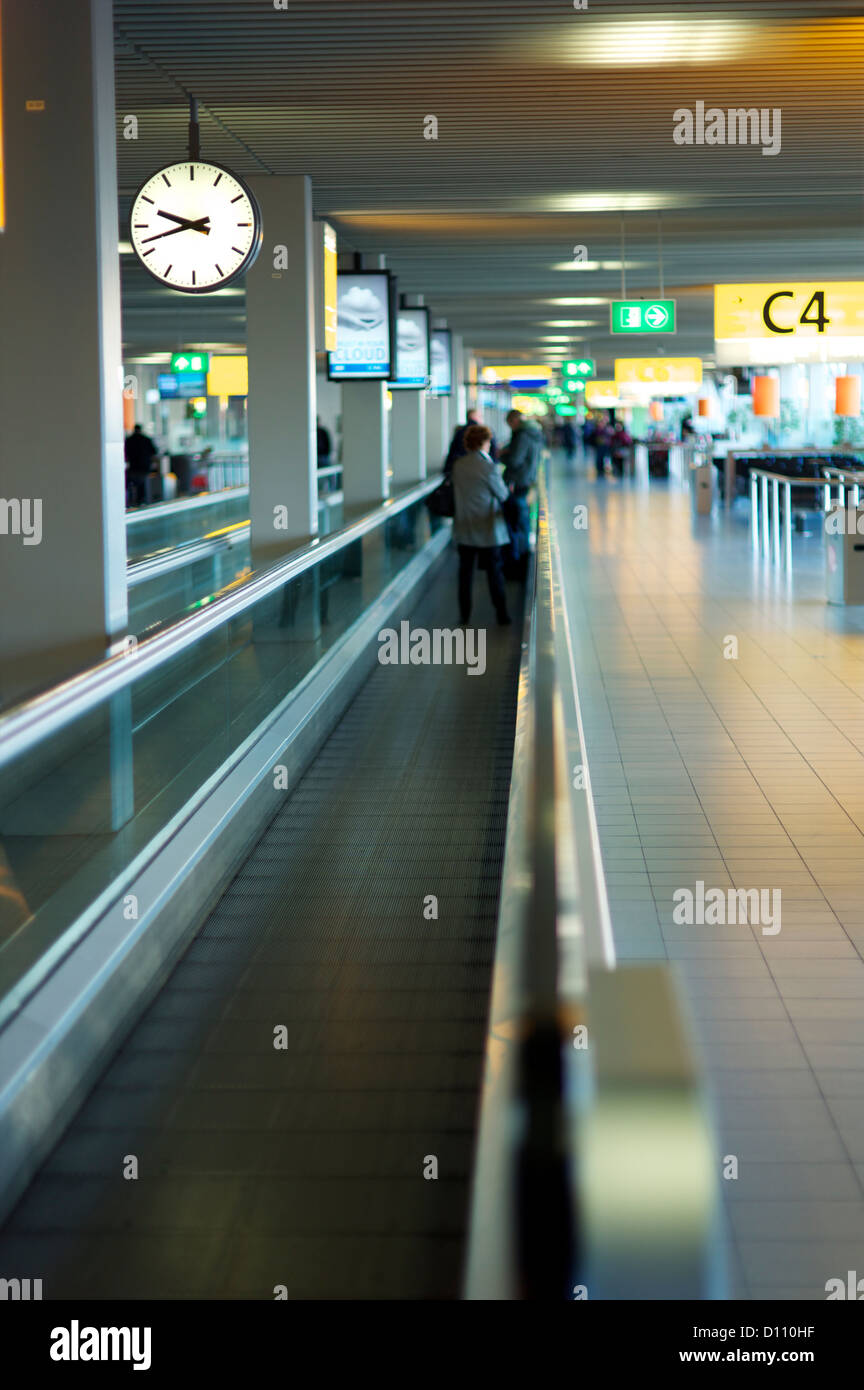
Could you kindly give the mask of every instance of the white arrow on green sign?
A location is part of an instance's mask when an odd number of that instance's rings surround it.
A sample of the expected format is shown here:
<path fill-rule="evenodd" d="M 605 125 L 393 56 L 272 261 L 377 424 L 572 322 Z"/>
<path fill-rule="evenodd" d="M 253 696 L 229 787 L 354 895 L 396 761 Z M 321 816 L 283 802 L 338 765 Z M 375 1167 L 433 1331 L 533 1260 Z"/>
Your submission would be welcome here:
<path fill-rule="evenodd" d="M 669 299 L 651 301 L 643 300 L 623 300 L 611 302 L 611 334 L 621 334 L 674 333 L 676 329 L 676 301 Z"/>

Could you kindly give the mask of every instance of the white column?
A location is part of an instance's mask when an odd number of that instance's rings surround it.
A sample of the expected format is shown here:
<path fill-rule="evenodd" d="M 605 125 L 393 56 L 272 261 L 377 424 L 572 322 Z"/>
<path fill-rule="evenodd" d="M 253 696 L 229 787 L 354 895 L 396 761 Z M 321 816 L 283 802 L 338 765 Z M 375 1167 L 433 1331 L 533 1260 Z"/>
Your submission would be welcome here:
<path fill-rule="evenodd" d="M 2 6 L 6 177 L 6 229 L 0 236 L 0 506 L 0 692 L 6 701 L 102 658 L 108 646 L 125 633 L 127 617 L 121 339 L 112 12 L 111 0 L 80 0 L 72 6 L 56 0 L 7 0 Z M 63 370 L 51 369 L 59 354 Z"/>
<path fill-rule="evenodd" d="M 252 562 L 255 569 L 267 567 L 317 533 L 317 482 L 315 348 L 312 197 L 309 177 L 302 176 L 257 176 L 249 181 L 261 205 L 264 241 L 259 257 L 246 278 L 247 336 L 249 367 L 248 415 Z M 274 269 L 277 247 L 287 248 L 287 268 Z"/>
<path fill-rule="evenodd" d="M 452 378 L 450 404 L 450 428 L 451 434 L 459 425 L 464 423 L 466 418 L 466 400 L 463 339 L 460 335 L 453 334 L 451 338 L 452 350 Z"/>
<path fill-rule="evenodd" d="M 421 390 L 393 390 L 392 395 L 391 426 L 391 451 L 394 489 L 425 479 L 427 475 L 426 448 L 426 393 Z"/>
<path fill-rule="evenodd" d="M 441 471 L 449 446 L 450 439 L 449 422 L 449 401 L 448 397 L 428 395 L 426 399 L 426 449 L 427 473 L 433 474 Z"/>
<path fill-rule="evenodd" d="M 387 471 L 388 442 L 387 437 L 386 384 L 382 381 L 361 382 L 345 381 L 342 386 L 343 489 L 345 508 L 370 510 L 379 505 L 389 494 Z"/>

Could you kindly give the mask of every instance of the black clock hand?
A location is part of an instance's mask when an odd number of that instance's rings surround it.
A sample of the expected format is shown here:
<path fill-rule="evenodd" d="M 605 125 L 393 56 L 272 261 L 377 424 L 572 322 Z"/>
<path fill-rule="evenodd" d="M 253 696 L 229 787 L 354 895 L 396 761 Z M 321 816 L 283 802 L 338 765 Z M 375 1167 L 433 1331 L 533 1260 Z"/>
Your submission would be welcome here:
<path fill-rule="evenodd" d="M 206 215 L 196 221 L 172 214 L 168 212 L 160 209 L 156 211 L 158 215 L 173 221 L 179 223 L 184 227 L 190 227 L 199 228 L 199 224 L 209 220 L 209 215 Z"/>
<path fill-rule="evenodd" d="M 155 240 L 174 235 L 185 230 L 194 230 L 209 236 L 210 228 L 203 225 L 208 219 L 203 218 L 196 222 L 186 222 L 185 225 L 177 227 L 165 232 L 143 239 L 142 244 L 146 244 Z"/>

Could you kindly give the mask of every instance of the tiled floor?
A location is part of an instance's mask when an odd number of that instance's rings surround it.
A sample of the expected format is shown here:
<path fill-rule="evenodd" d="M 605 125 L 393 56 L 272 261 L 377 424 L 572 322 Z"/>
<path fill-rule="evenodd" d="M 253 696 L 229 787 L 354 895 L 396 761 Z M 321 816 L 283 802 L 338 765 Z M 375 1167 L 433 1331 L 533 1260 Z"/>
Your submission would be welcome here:
<path fill-rule="evenodd" d="M 673 961 L 696 1028 L 716 1107 L 720 1156 L 737 1155 L 740 1177 L 722 1183 L 729 1218 L 731 1297 L 824 1300 L 826 1280 L 864 1267 L 864 608 L 830 609 L 825 602 L 820 537 L 796 537 L 792 580 L 750 552 L 746 502 L 710 518 L 692 516 L 688 496 L 664 483 L 590 482 L 584 474 L 554 479 L 553 500 L 564 552 L 565 586 L 574 638 L 588 754 L 619 959 Z M 707 887 L 781 890 L 780 933 L 764 934 L 761 925 L 678 925 L 673 921 L 674 891 Z M 588 530 L 574 530 L 569 520 L 574 503 L 589 507 Z"/>

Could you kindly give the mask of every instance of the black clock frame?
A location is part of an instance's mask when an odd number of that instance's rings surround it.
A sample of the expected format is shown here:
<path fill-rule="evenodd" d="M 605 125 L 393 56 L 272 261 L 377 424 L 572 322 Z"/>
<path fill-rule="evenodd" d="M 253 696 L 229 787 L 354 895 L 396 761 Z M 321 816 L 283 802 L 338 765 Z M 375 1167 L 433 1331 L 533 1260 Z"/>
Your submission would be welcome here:
<path fill-rule="evenodd" d="M 257 198 L 244 179 L 229 167 L 215 160 L 200 157 L 196 159 L 177 159 L 148 175 L 139 186 L 132 199 L 128 224 L 130 241 L 137 261 L 153 279 L 165 288 L 184 294 L 201 295 L 215 293 L 231 284 L 250 269 L 259 254 L 263 240 L 262 216 Z M 138 200 L 145 187 L 164 170 L 185 164 L 197 164 L 222 170 L 237 182 L 249 200 L 253 213 L 253 237 L 251 246 L 239 267 L 229 276 L 212 286 L 190 287 L 171 285 L 163 278 L 150 269 L 135 247 L 131 219 Z"/>

